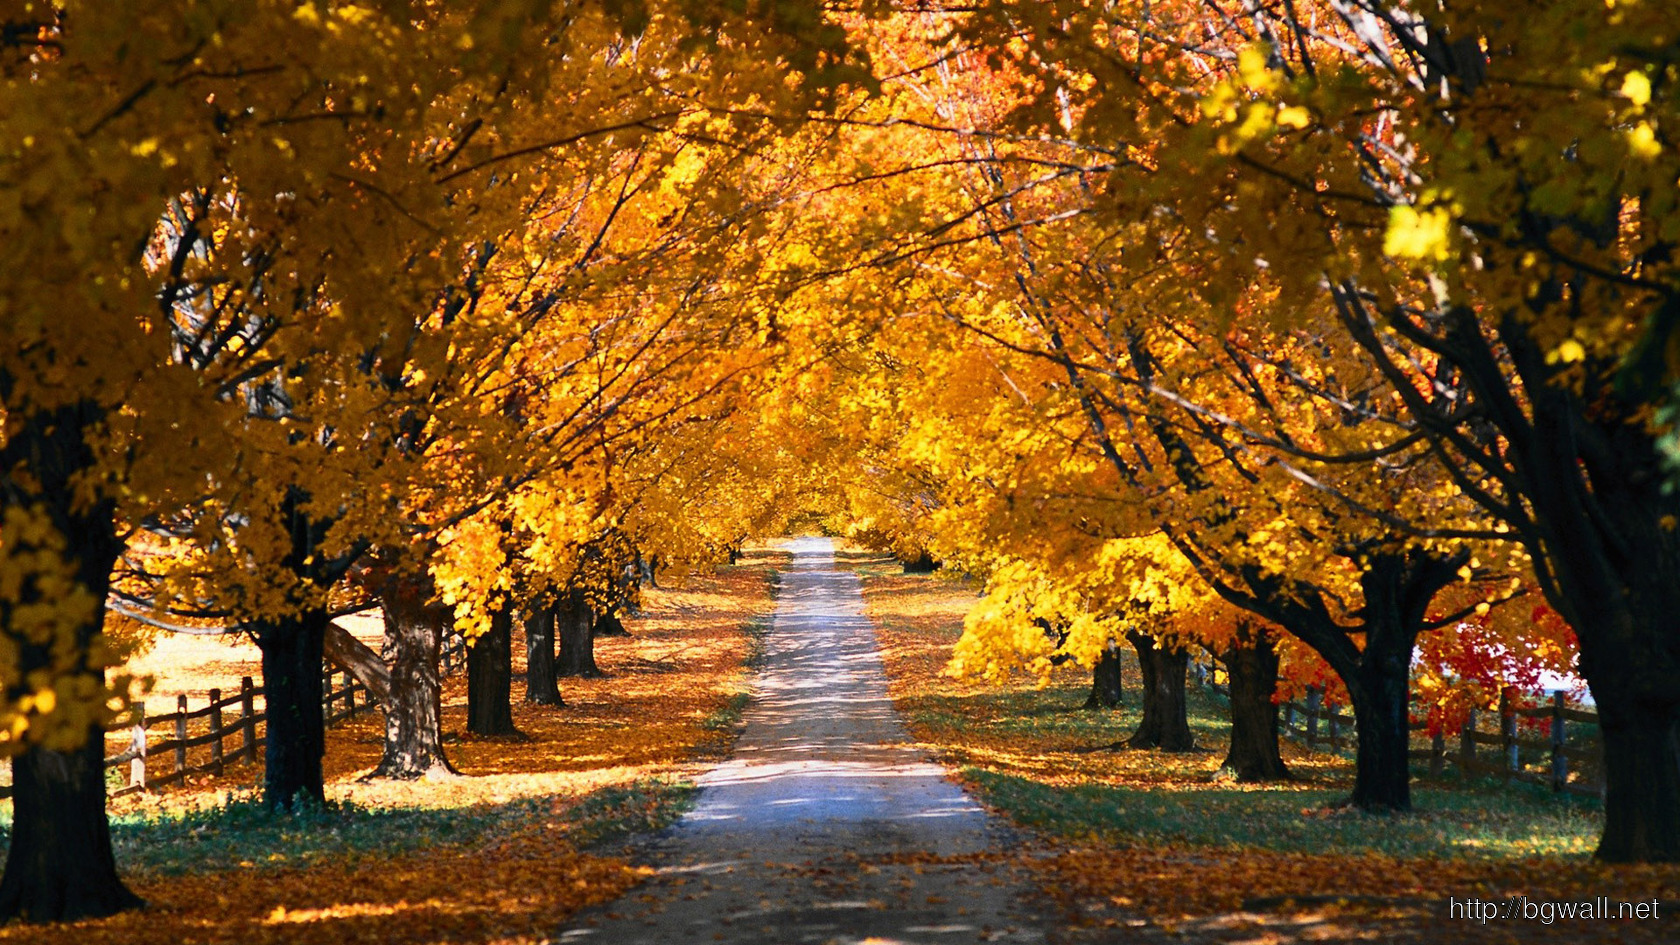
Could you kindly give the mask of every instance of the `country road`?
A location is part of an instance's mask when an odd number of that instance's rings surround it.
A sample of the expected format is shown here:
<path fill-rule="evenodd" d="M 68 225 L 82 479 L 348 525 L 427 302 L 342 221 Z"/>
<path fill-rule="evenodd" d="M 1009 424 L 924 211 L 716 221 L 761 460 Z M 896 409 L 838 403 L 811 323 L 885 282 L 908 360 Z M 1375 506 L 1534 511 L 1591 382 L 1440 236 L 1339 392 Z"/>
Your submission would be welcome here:
<path fill-rule="evenodd" d="M 704 942 L 847 945 L 860 942 L 897 943 L 1043 942 L 1048 923 L 1035 907 L 1037 895 L 1015 860 L 1012 836 L 911 745 L 892 707 L 874 630 L 864 614 L 857 576 L 835 569 L 832 544 L 825 538 L 793 541 L 794 565 L 782 574 L 777 609 L 767 641 L 765 659 L 734 755 L 698 780 L 703 789 L 693 810 L 641 854 L 658 875 L 620 900 L 578 916 L 559 936 L 560 942 L 615 944 Z"/>

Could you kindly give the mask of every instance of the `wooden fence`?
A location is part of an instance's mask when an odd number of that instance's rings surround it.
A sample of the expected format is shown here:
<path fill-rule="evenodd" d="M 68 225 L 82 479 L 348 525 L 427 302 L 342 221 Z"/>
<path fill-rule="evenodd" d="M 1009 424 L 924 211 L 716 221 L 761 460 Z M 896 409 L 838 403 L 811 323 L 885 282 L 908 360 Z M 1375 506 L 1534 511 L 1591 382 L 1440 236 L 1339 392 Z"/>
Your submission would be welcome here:
<path fill-rule="evenodd" d="M 127 717 L 108 731 L 128 733 L 128 749 L 104 759 L 106 770 L 128 766 L 127 783 L 108 792 L 114 797 L 171 785 L 195 774 L 221 775 L 229 764 L 255 762 L 266 739 L 266 712 L 257 708 L 257 700 L 265 694 L 263 688 L 254 685 L 252 677 L 242 677 L 238 691 L 225 697 L 220 689 L 210 689 L 208 703 L 193 710 L 186 695 L 177 696 L 175 712 L 149 717 L 143 701 L 134 703 Z M 374 706 L 374 700 L 368 688 L 346 671 L 328 667 L 323 675 L 323 719 L 328 726 Z M 466 645 L 460 635 L 451 635 L 440 653 L 442 675 L 448 676 L 464 663 Z M 10 797 L 11 785 L 0 785 L 0 798 Z"/>
<path fill-rule="evenodd" d="M 1427 747 L 1412 747 L 1410 758 L 1428 763 L 1430 776 L 1440 776 L 1449 764 L 1465 775 L 1490 775 L 1506 780 L 1542 785 L 1554 791 L 1601 798 L 1604 790 L 1601 747 L 1596 713 L 1569 706 L 1563 692 L 1555 692 L 1546 704 L 1530 707 L 1515 705 L 1503 693 L 1496 711 L 1470 711 L 1450 744 L 1448 734 L 1440 731 L 1415 737 L 1427 739 Z M 1280 728 L 1285 736 L 1301 741 L 1310 750 L 1338 751 L 1354 745 L 1357 735 L 1354 716 L 1323 704 L 1322 690 L 1310 687 L 1304 701 L 1281 702 Z M 1518 719 L 1546 720 L 1548 729 L 1542 738 L 1520 735 Z M 1204 686 L 1229 698 L 1228 688 L 1199 672 Z M 1427 722 L 1411 722 L 1413 732 L 1427 733 Z M 1493 723 L 1493 730 L 1484 730 L 1484 720 Z"/>

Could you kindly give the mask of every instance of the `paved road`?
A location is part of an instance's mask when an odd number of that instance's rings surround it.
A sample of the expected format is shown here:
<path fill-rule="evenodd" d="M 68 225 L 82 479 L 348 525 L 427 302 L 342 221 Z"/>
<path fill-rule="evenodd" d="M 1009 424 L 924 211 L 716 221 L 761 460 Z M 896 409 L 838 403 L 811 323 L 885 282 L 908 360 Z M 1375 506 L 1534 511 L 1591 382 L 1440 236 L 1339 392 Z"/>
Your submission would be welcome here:
<path fill-rule="evenodd" d="M 892 708 L 872 624 L 865 618 L 856 575 L 834 569 L 832 545 L 827 539 L 807 538 L 793 542 L 794 565 L 783 574 L 764 664 L 734 757 L 699 779 L 703 789 L 695 809 L 643 853 L 658 875 L 619 901 L 581 915 L 559 935 L 559 942 L 624 945 L 702 942 L 914 945 L 983 942 L 1044 942 L 1046 921 L 1033 912 L 1031 886 L 1012 859 L 1012 836 L 912 747 Z"/>

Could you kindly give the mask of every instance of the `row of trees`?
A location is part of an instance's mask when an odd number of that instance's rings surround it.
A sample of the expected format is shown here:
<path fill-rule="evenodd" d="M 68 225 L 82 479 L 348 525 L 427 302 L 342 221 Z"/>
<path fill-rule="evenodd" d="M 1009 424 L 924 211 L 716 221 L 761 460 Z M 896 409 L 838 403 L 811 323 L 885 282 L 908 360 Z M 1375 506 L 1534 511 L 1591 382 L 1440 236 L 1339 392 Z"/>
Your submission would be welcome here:
<path fill-rule="evenodd" d="M 883 318 L 833 383 L 840 414 L 822 428 L 853 457 L 853 507 L 861 525 L 899 547 L 930 546 L 939 558 L 988 579 L 988 601 L 971 620 L 955 667 L 983 673 L 1070 657 L 1094 666 L 1118 639 L 1139 631 L 1169 652 L 1195 642 L 1265 673 L 1277 646 L 1286 676 L 1331 676 L 1358 717 L 1357 806 L 1408 809 L 1407 706 L 1413 683 L 1441 698 L 1472 667 L 1493 687 L 1545 669 L 1580 671 L 1602 713 L 1608 788 L 1603 859 L 1680 860 L 1680 630 L 1673 621 L 1680 582 L 1680 494 L 1669 486 L 1672 442 L 1660 412 L 1676 376 L 1676 181 L 1673 26 L 1647 8 L 1551 3 L 1522 14 L 1371 1 L 1277 4 L 1242 2 L 1194 4 L 995 3 L 959 16 L 925 16 L 898 38 L 876 33 L 876 60 L 899 65 L 880 97 L 848 116 L 855 149 L 883 154 L 860 187 L 865 206 L 914 207 L 914 224 L 859 235 L 851 249 L 893 272 Z"/>
<path fill-rule="evenodd" d="M 781 182 L 761 149 L 784 129 L 727 110 L 749 95 L 774 114 L 799 116 L 867 74 L 814 5 L 784 2 L 737 13 L 694 4 L 503 2 L 424 4 L 221 0 L 184 6 L 99 2 L 6 4 L 0 11 L 0 468 L 5 502 L 0 532 L 0 750 L 12 759 L 15 818 L 0 894 L 0 919 L 54 920 L 105 914 L 137 904 L 116 875 L 106 824 L 101 732 L 130 685 L 109 671 L 139 627 L 216 623 L 246 630 L 261 648 L 269 720 L 264 797 L 279 810 L 321 798 L 320 667 L 334 614 L 380 602 L 394 655 L 385 774 L 407 778 L 444 763 L 437 737 L 437 647 L 446 619 L 470 639 L 475 730 L 505 727 L 509 627 L 516 614 L 531 614 L 534 662 L 543 665 L 551 623 L 585 667 L 594 618 L 624 605 L 625 571 L 640 553 L 677 566 L 714 557 L 754 528 L 768 502 L 737 502 L 753 464 L 724 436 L 775 348 L 759 343 L 777 300 L 764 273 L 774 234 L 765 214 Z"/>

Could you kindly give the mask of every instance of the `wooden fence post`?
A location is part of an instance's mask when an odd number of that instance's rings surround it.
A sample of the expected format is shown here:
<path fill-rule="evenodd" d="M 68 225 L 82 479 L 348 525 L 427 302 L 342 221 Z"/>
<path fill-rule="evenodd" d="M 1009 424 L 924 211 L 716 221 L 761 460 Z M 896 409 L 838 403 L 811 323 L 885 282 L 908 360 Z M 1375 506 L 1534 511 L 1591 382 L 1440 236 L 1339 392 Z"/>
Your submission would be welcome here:
<path fill-rule="evenodd" d="M 1339 752 L 1341 748 L 1341 739 L 1339 721 L 1339 712 L 1333 709 L 1327 713 L 1328 732 L 1330 745 L 1332 752 Z"/>
<path fill-rule="evenodd" d="M 221 701 L 221 690 L 213 687 L 208 694 L 211 701 L 209 718 L 212 736 L 210 745 L 212 770 L 219 776 L 224 772 L 223 723 Z"/>
<path fill-rule="evenodd" d="M 1565 790 L 1568 779 L 1568 763 L 1565 751 L 1565 694 L 1561 691 L 1553 693 L 1551 717 L 1551 780 L 1552 788 L 1556 793 Z"/>
<path fill-rule="evenodd" d="M 1307 718 L 1306 723 L 1306 744 L 1309 750 L 1315 749 L 1318 735 L 1319 712 L 1322 701 L 1322 691 L 1315 687 L 1310 687 L 1307 692 L 1306 705 Z"/>
<path fill-rule="evenodd" d="M 1475 741 L 1477 711 L 1473 706 L 1468 711 L 1460 732 L 1460 770 L 1462 775 L 1471 776 L 1476 754 Z"/>
<path fill-rule="evenodd" d="M 139 790 L 145 791 L 147 783 L 145 761 L 147 746 L 145 706 L 144 701 L 135 702 L 136 721 L 131 731 L 131 745 L 134 755 L 130 762 L 130 786 L 137 786 Z"/>
<path fill-rule="evenodd" d="M 185 743 L 187 736 L 187 724 L 188 700 L 185 694 L 177 696 L 177 717 L 175 723 L 175 733 L 177 742 L 175 749 L 175 767 L 177 772 L 184 772 L 187 767 L 187 749 Z"/>
<path fill-rule="evenodd" d="M 1294 737 L 1295 716 L 1297 705 L 1292 699 L 1284 703 L 1284 734 L 1288 737 Z"/>
<path fill-rule="evenodd" d="M 241 680 L 241 720 L 240 725 L 242 737 L 241 758 L 247 762 L 254 762 L 256 758 L 255 744 L 256 740 L 254 713 L 254 689 L 252 677 L 244 676 Z"/>
<path fill-rule="evenodd" d="M 1431 746 L 1430 766 L 1429 770 L 1431 777 L 1440 777 L 1443 772 L 1445 753 L 1445 741 L 1444 730 L 1437 726 L 1432 735 Z"/>
<path fill-rule="evenodd" d="M 1519 769 L 1519 761 L 1518 746 L 1516 742 L 1516 723 L 1515 708 L 1509 699 L 1508 690 L 1502 689 L 1499 703 L 1500 717 L 1501 745 L 1503 757 L 1502 778 L 1508 781 Z"/>

